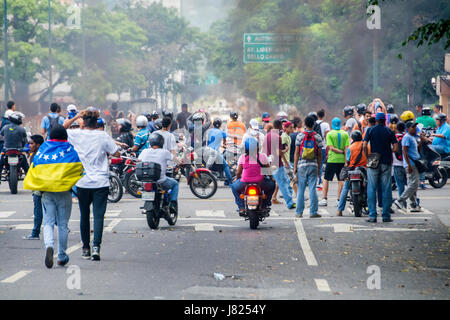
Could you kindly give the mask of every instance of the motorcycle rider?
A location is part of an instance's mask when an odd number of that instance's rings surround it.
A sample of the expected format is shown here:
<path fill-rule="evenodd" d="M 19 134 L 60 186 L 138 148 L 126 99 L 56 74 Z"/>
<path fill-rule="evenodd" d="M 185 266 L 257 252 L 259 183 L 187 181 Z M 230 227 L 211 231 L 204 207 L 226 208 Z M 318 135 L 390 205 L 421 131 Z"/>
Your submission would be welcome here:
<path fill-rule="evenodd" d="M 118 104 L 115 102 L 111 104 L 111 111 L 107 110 L 105 112 L 106 119 L 107 123 L 111 128 L 111 134 L 113 139 L 114 139 L 118 138 L 120 134 L 119 129 L 118 122 L 117 124 L 116 120 L 121 118 L 125 118 L 125 114 L 122 110 L 118 110 Z"/>
<path fill-rule="evenodd" d="M 118 125 L 119 125 L 119 136 L 116 140 L 127 145 L 127 148 L 131 148 L 134 146 L 134 142 L 135 138 L 134 139 L 132 132 L 131 134 L 132 128 L 132 126 L 131 121 L 125 118 L 121 118 L 116 120 Z"/>
<path fill-rule="evenodd" d="M 171 153 L 167 150 L 163 149 L 164 145 L 164 138 L 159 132 L 155 132 L 150 135 L 149 139 L 150 148 L 144 149 L 139 156 L 139 160 L 145 162 L 149 162 L 158 163 L 161 167 L 161 172 L 160 179 L 156 182 L 165 190 L 171 190 L 170 195 L 170 201 L 169 206 L 170 210 L 177 210 L 177 202 L 179 186 L 178 182 L 174 179 L 166 176 L 166 172 L 168 163 L 173 160 L 176 160 Z"/>
<path fill-rule="evenodd" d="M 365 104 L 361 103 L 356 106 L 356 110 L 358 117 L 357 121 L 362 122 L 364 119 L 364 115 L 367 109 L 367 106 Z"/>
<path fill-rule="evenodd" d="M 365 167 L 367 164 L 367 158 L 363 151 L 363 138 L 362 133 L 358 130 L 352 131 L 351 138 L 352 142 L 347 150 L 346 161 L 345 166 L 350 167 L 353 171 L 358 167 Z M 345 208 L 346 204 L 347 197 L 350 185 L 350 180 L 346 179 L 341 193 L 339 201 L 338 206 L 337 216 L 342 216 Z"/>
<path fill-rule="evenodd" d="M 146 128 L 148 128 L 148 121 L 146 117 L 142 115 L 137 117 L 136 121 L 136 125 L 139 130 L 134 140 L 134 146 L 130 149 L 132 150 L 129 151 L 134 152 L 138 155 L 144 150 L 148 148 L 149 148 L 149 141 L 150 131 Z"/>
<path fill-rule="evenodd" d="M 266 208 L 266 217 L 270 211 L 271 200 L 275 187 L 275 182 L 269 177 L 265 177 L 262 173 L 262 168 L 266 168 L 270 167 L 267 155 L 258 151 L 260 150 L 258 141 L 254 138 L 248 138 L 244 141 L 245 153 L 241 155 L 238 161 L 238 166 L 235 180 L 231 186 L 233 194 L 235 198 L 235 202 L 238 207 L 239 216 L 245 216 L 244 200 L 239 197 L 244 191 L 247 183 L 258 183 L 266 196 L 263 202 L 263 207 Z"/>
<path fill-rule="evenodd" d="M 5 125 L 10 124 L 9 117 L 15 110 L 16 107 L 14 101 L 8 101 L 7 105 L 7 109 L 1 119 L 0 131 Z M 2 151 L 4 143 L 4 141 L 1 136 L 0 139 L 0 152 Z"/>
<path fill-rule="evenodd" d="M 437 125 L 435 119 L 431 116 L 432 112 L 430 108 L 428 107 L 423 107 L 422 110 L 421 116 L 417 118 L 416 122 L 423 125 L 423 128 L 429 128 L 436 129 L 437 127 Z"/>
<path fill-rule="evenodd" d="M 150 120 L 148 120 L 147 129 L 149 133 L 153 133 L 154 131 L 158 130 L 155 126 L 155 122 L 158 118 L 159 120 L 159 114 L 155 109 L 150 115 Z"/>
<path fill-rule="evenodd" d="M 216 160 L 212 163 L 223 165 L 223 173 L 225 173 L 226 178 L 225 185 L 230 185 L 232 182 L 232 178 L 230 169 L 229 165 L 225 160 L 223 156 L 220 152 L 220 147 L 225 144 L 227 135 L 224 131 L 220 129 L 222 124 L 221 120 L 217 118 L 214 120 L 212 129 L 208 130 L 208 141 L 207 146 L 215 151 L 214 152 L 210 152 L 210 156 L 213 156 Z M 208 163 L 211 163 L 212 159 L 208 159 Z"/>
<path fill-rule="evenodd" d="M 187 120 L 189 131 L 191 135 L 191 145 L 194 149 L 198 149 L 198 148 L 206 145 L 206 140 L 207 140 L 205 135 L 208 129 L 210 128 L 211 124 L 209 113 L 203 112 L 198 111 L 190 116 Z"/>
<path fill-rule="evenodd" d="M 10 123 L 3 127 L 0 131 L 0 137 L 3 137 L 4 141 L 4 150 L 13 149 L 20 150 L 24 148 L 28 141 L 26 130 L 21 126 L 24 116 L 21 112 L 13 112 L 9 114 L 8 119 Z M 22 156 L 20 165 L 26 174 L 28 171 L 29 166 L 27 160 L 25 156 Z M 5 156 L 3 154 L 0 159 L 0 173 L 3 169 L 4 161 Z"/>
<path fill-rule="evenodd" d="M 246 132 L 245 124 L 240 121 L 238 121 L 238 117 L 239 117 L 237 112 L 234 111 L 230 113 L 230 117 L 231 121 L 228 123 L 227 128 L 227 138 L 229 138 L 232 140 L 228 143 L 236 147 L 241 146 L 243 136 Z"/>
<path fill-rule="evenodd" d="M 437 129 L 436 133 L 432 135 L 433 139 L 432 144 L 432 148 L 437 152 L 442 155 L 446 155 L 450 153 L 450 126 L 447 122 L 447 114 L 441 113 L 436 116 L 437 122 Z"/>

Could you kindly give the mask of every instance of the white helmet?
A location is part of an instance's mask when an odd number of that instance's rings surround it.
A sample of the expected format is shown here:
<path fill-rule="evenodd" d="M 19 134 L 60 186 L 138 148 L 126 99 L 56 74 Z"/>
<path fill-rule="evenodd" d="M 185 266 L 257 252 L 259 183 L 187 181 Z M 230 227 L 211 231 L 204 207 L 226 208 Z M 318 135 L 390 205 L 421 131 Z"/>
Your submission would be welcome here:
<path fill-rule="evenodd" d="M 280 111 L 281 112 L 277 113 L 277 116 L 279 120 L 287 119 L 288 116 L 286 112 Z"/>
<path fill-rule="evenodd" d="M 77 107 L 75 105 L 71 104 L 67 106 L 67 110 L 68 112 L 73 111 L 77 111 Z"/>
<path fill-rule="evenodd" d="M 141 115 L 137 117 L 136 122 L 136 126 L 139 127 L 146 127 L 148 124 L 148 120 L 146 116 Z"/>

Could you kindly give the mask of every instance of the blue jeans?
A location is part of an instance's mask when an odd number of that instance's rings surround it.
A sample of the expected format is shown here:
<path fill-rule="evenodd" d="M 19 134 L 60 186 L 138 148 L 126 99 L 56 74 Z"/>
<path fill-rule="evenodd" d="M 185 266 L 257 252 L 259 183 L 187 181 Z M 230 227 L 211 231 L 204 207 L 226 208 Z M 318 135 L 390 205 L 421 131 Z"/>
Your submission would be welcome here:
<path fill-rule="evenodd" d="M 278 185 L 279 189 L 281 192 L 288 208 L 292 207 L 294 203 L 292 197 L 292 190 L 289 183 L 290 182 L 284 167 L 279 168 L 273 172 L 273 177 Z"/>
<path fill-rule="evenodd" d="M 350 181 L 347 179 L 344 184 L 340 197 L 338 205 L 338 210 L 340 211 L 344 211 L 346 205 L 347 197 L 350 187 Z"/>
<path fill-rule="evenodd" d="M 168 177 L 166 177 L 166 180 L 162 183 L 160 183 L 161 187 L 165 190 L 171 190 L 170 193 L 170 201 L 177 201 L 179 189 L 179 185 L 177 181 L 175 179 Z"/>
<path fill-rule="evenodd" d="M 302 216 L 305 207 L 304 200 L 304 195 L 307 183 L 308 184 L 310 196 L 310 216 L 316 215 L 318 212 L 318 199 L 317 195 L 316 188 L 318 177 L 318 167 L 313 165 L 298 167 L 298 173 L 297 171 L 298 180 L 297 203 L 296 213 Z"/>
<path fill-rule="evenodd" d="M 386 219 L 390 218 L 389 210 L 391 206 L 392 202 L 392 166 L 380 163 L 377 169 L 368 168 L 367 172 L 368 174 L 368 199 L 369 217 L 372 219 L 376 219 L 377 215 L 376 204 L 376 196 L 378 187 L 381 182 L 382 193 L 382 197 L 383 209 L 382 218 Z"/>
<path fill-rule="evenodd" d="M 66 253 L 69 229 L 68 224 L 70 218 L 72 206 L 71 191 L 67 191 L 65 192 L 44 192 L 42 195 L 43 215 L 44 221 L 44 238 L 45 248 L 54 247 L 54 229 L 55 223 L 57 223 L 58 233 L 58 261 L 62 261 L 66 259 L 67 255 Z"/>
<path fill-rule="evenodd" d="M 33 229 L 31 233 L 31 236 L 35 237 L 39 237 L 40 233 L 41 226 L 43 218 L 42 197 L 37 195 L 33 194 L 34 212 L 34 225 Z"/>
<path fill-rule="evenodd" d="M 394 178 L 396 182 L 398 192 L 399 198 L 403 192 L 404 192 L 407 181 L 406 171 L 404 167 L 402 166 L 393 166 L 394 170 Z"/>
<path fill-rule="evenodd" d="M 322 184 L 323 166 L 326 160 L 326 149 L 322 149 L 324 148 L 320 149 L 322 150 L 322 158 L 320 170 L 320 174 L 318 183 L 319 185 Z"/>
<path fill-rule="evenodd" d="M 275 183 L 270 179 L 264 178 L 259 184 L 262 190 L 267 197 L 263 202 L 263 207 L 271 207 L 271 199 L 275 189 Z M 249 183 L 243 182 L 238 178 L 231 186 L 232 191 L 235 198 L 235 202 L 239 209 L 244 209 L 244 200 L 239 197 L 245 190 L 245 186 Z"/>

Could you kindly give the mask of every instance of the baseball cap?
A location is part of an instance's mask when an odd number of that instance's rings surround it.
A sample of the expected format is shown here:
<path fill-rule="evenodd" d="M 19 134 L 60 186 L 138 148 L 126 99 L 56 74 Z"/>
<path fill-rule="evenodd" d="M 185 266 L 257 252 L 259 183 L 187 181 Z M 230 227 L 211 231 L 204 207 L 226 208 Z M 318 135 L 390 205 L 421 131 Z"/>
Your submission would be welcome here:
<path fill-rule="evenodd" d="M 252 119 L 251 118 L 250 123 L 251 128 L 256 130 L 259 129 L 259 125 L 257 120 L 256 119 Z"/>
<path fill-rule="evenodd" d="M 67 111 L 71 112 L 69 111 L 77 111 L 77 107 L 75 105 L 71 104 L 69 106 L 68 104 Z"/>
<path fill-rule="evenodd" d="M 291 124 L 292 126 L 292 122 L 288 121 L 287 121 L 283 123 L 283 127 L 286 128 L 290 126 Z"/>
<path fill-rule="evenodd" d="M 339 130 L 341 127 L 341 120 L 337 117 L 335 117 L 332 121 L 332 129 L 335 130 Z"/>
<path fill-rule="evenodd" d="M 268 112 L 264 112 L 262 115 L 262 120 L 265 121 L 270 121 L 270 114 Z"/>
<path fill-rule="evenodd" d="M 378 112 L 376 115 L 376 119 L 377 121 L 380 120 L 384 120 L 386 119 L 386 115 L 382 112 Z"/>
<path fill-rule="evenodd" d="M 410 128 L 418 125 L 418 123 L 413 121 L 409 121 L 407 122 L 406 123 L 406 128 Z"/>

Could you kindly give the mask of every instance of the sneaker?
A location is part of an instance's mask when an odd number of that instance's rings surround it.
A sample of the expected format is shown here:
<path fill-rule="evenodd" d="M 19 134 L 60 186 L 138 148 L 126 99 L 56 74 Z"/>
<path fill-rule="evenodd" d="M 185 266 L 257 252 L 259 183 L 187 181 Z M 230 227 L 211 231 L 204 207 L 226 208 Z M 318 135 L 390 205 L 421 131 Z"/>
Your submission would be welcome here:
<path fill-rule="evenodd" d="M 341 216 L 339 217 L 343 216 L 343 215 L 342 211 L 338 210 L 337 212 L 337 216 Z"/>
<path fill-rule="evenodd" d="M 245 217 L 246 216 L 245 209 L 238 209 L 239 216 L 241 217 Z"/>
<path fill-rule="evenodd" d="M 325 199 L 323 199 L 320 201 L 319 201 L 318 205 L 321 206 L 327 206 L 327 199 L 323 198 Z"/>
<path fill-rule="evenodd" d="M 23 240 L 40 240 L 40 237 L 38 236 L 29 235 L 27 236 L 22 237 Z"/>
<path fill-rule="evenodd" d="M 422 210 L 420 206 L 416 205 L 417 206 L 411 206 L 410 212 L 422 212 Z"/>
<path fill-rule="evenodd" d="M 394 221 L 390 218 L 386 218 L 386 219 L 381 220 L 384 222 L 392 222 Z"/>
<path fill-rule="evenodd" d="M 287 209 L 291 209 L 289 210 L 294 209 L 296 208 L 296 203 L 294 203 L 291 205 L 292 206 Z"/>
<path fill-rule="evenodd" d="M 94 261 L 100 261 L 100 248 L 99 246 L 95 246 L 94 245 L 93 250 L 91 257 L 91 260 Z"/>
<path fill-rule="evenodd" d="M 424 183 L 421 183 L 420 186 L 421 189 L 424 190 L 428 189 Z"/>
<path fill-rule="evenodd" d="M 393 203 L 398 209 L 402 209 L 402 205 L 396 198 L 393 202 Z"/>
<path fill-rule="evenodd" d="M 323 217 L 319 214 L 313 214 L 315 215 L 310 215 L 310 218 L 318 218 Z"/>
<path fill-rule="evenodd" d="M 395 213 L 393 209 L 392 211 L 392 208 L 389 208 L 388 211 L 390 214 L 394 214 Z"/>
<path fill-rule="evenodd" d="M 57 264 L 57 265 L 62 267 L 66 265 L 69 261 L 69 256 L 66 256 L 66 258 L 64 260 L 60 261 L 58 259 Z"/>
<path fill-rule="evenodd" d="M 52 268 L 54 262 L 53 259 L 53 254 L 54 252 L 53 247 L 47 247 L 46 252 L 45 260 L 45 264 L 47 268 Z"/>
<path fill-rule="evenodd" d="M 295 218 L 302 218 L 303 216 L 303 214 L 297 214 L 296 213 Z"/>
<path fill-rule="evenodd" d="M 371 219 L 366 220 L 367 222 L 372 223 L 377 223 L 377 219 L 375 219 L 369 218 Z"/>
<path fill-rule="evenodd" d="M 83 248 L 82 253 L 82 258 L 85 259 L 90 259 L 91 255 L 91 253 L 90 248 Z"/>

